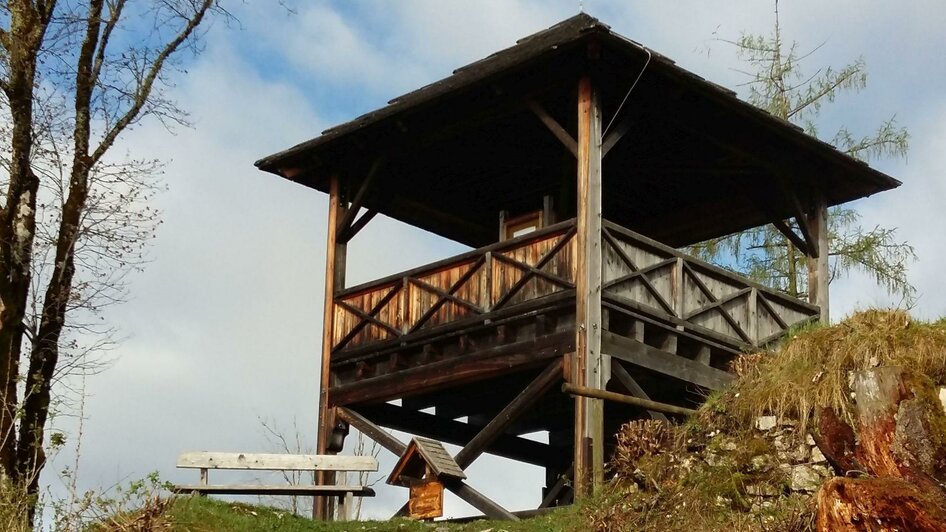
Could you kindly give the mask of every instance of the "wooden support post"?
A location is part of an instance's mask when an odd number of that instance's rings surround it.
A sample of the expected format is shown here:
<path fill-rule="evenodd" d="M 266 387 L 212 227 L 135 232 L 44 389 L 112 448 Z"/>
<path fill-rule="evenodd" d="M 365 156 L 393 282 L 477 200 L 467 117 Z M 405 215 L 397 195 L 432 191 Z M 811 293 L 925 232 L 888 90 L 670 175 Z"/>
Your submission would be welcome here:
<path fill-rule="evenodd" d="M 579 81 L 578 104 L 577 219 L 576 310 L 576 350 L 571 379 L 572 384 L 597 389 L 604 389 L 610 376 L 601 347 L 602 321 L 601 279 L 602 265 L 601 170 L 602 166 L 601 117 L 600 103 L 590 77 L 586 75 Z M 586 397 L 575 397 L 575 491 L 578 496 L 588 495 L 604 481 L 603 421 L 603 400 Z"/>
<path fill-rule="evenodd" d="M 343 289 L 345 284 L 346 258 L 347 246 L 337 241 L 339 221 L 346 213 L 345 205 L 340 196 L 339 177 L 333 174 L 330 183 L 327 232 L 326 263 L 326 275 L 325 280 L 322 354 L 319 403 L 319 421 L 317 447 L 317 454 L 327 454 L 334 424 L 334 415 L 329 406 L 328 393 L 330 382 L 330 360 L 333 340 L 334 318 L 334 294 Z M 331 519 L 333 502 L 331 497 L 315 497 L 313 509 L 313 519 Z M 318 482 L 324 485 L 334 482 L 334 472 L 318 472 Z"/>
<path fill-rule="evenodd" d="M 820 319 L 822 323 L 829 324 L 829 294 L 828 290 L 829 276 L 829 255 L 827 218 L 828 212 L 827 202 L 823 196 L 819 196 L 814 203 L 814 207 L 807 217 L 807 223 L 814 245 L 810 247 L 814 248 L 808 259 L 808 269 L 809 275 L 808 280 L 809 302 L 820 307 Z"/>

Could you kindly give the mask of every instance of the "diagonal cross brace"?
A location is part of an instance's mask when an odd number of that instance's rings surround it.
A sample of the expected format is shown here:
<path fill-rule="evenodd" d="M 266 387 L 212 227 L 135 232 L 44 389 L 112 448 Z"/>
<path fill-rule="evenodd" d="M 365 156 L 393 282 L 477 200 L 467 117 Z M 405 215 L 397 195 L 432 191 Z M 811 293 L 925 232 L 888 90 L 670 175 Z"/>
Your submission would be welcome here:
<path fill-rule="evenodd" d="M 466 444 L 456 456 L 455 461 L 464 470 L 477 459 L 495 439 L 503 434 L 510 424 L 516 420 L 530 407 L 537 401 L 563 377 L 563 372 L 560 360 L 550 365 L 519 394 Z"/>
<path fill-rule="evenodd" d="M 336 416 L 344 421 L 375 441 L 380 445 L 397 456 L 401 456 L 408 447 L 386 431 L 363 416 L 348 408 L 338 407 L 336 411 Z M 464 482 L 458 480 L 444 483 L 445 487 L 489 517 L 495 519 L 502 519 L 518 522 L 519 518 Z"/>

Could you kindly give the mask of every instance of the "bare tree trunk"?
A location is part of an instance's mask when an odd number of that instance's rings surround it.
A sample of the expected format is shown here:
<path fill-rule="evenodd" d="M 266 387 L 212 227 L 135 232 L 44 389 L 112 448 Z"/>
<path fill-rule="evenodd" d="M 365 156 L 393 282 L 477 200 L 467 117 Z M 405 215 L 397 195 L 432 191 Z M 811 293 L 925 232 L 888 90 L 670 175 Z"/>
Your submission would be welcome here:
<path fill-rule="evenodd" d="M 818 446 L 840 474 L 858 473 L 870 475 L 877 478 L 837 478 L 823 485 L 818 497 L 818 530 L 858 531 L 863 530 L 946 530 L 946 461 L 946 415 L 932 383 L 927 377 L 906 372 L 900 367 L 881 367 L 855 373 L 853 386 L 857 420 L 856 445 L 852 428 L 832 413 L 820 412 Z"/>
<path fill-rule="evenodd" d="M 15 466 L 16 442 L 14 431 L 17 406 L 17 384 L 21 346 L 24 330 L 23 325 L 31 277 L 31 253 L 35 232 L 35 210 L 39 180 L 32 170 L 30 157 L 33 147 L 33 89 L 35 84 L 37 58 L 56 0 L 34 3 L 26 0 L 9 0 L 10 31 L 0 33 L 0 43 L 5 49 L 8 60 L 8 77 L 1 83 L 11 109 L 11 157 L 7 195 L 0 225 L 0 471 L 19 481 Z"/>

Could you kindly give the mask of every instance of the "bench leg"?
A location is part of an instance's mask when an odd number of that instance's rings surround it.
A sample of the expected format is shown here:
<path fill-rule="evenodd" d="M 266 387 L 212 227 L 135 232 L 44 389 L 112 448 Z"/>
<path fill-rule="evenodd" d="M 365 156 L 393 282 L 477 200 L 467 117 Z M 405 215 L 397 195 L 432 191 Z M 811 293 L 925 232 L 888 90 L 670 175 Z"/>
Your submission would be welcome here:
<path fill-rule="evenodd" d="M 352 513 L 354 509 L 353 502 L 353 494 L 350 492 L 338 497 L 337 514 L 337 521 L 349 521 L 354 519 Z"/>

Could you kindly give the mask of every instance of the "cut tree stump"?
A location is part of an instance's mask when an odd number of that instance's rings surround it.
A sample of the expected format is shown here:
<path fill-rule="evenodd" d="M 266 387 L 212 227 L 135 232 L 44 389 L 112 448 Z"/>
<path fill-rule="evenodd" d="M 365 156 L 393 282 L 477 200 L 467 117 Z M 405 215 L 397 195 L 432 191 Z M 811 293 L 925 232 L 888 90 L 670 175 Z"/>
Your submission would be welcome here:
<path fill-rule="evenodd" d="M 876 478 L 836 478 L 823 485 L 818 496 L 818 531 L 915 530 L 946 531 L 946 417 L 935 387 L 927 377 L 911 373 L 899 367 L 879 367 L 855 373 L 852 386 L 855 402 L 856 430 L 829 409 L 819 410 L 816 443 L 837 473 L 842 475 L 859 474 Z"/>
<path fill-rule="evenodd" d="M 917 531 L 946 532 L 946 509 L 939 498 L 923 491 L 914 484 L 903 480 L 891 478 L 834 478 L 824 484 L 818 494 L 817 531 Z"/>

